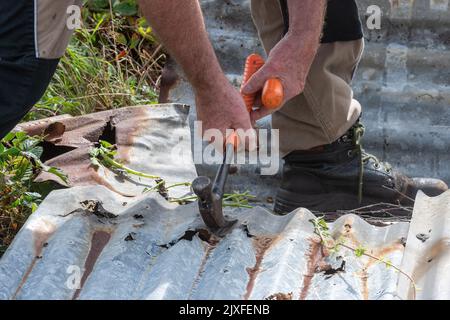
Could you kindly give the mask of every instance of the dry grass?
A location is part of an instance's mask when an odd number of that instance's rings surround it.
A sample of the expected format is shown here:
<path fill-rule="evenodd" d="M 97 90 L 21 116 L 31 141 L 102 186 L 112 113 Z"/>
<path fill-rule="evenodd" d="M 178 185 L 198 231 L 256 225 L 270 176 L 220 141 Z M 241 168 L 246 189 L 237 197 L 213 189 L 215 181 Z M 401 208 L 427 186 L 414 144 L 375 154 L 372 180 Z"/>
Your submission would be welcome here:
<path fill-rule="evenodd" d="M 159 89 L 160 76 L 166 59 L 162 46 L 157 43 L 144 19 L 136 17 L 121 17 L 110 12 L 92 13 L 85 11 L 85 17 L 84 27 L 76 32 L 66 53 L 59 65 L 56 73 L 49 87 L 41 101 L 34 107 L 25 120 L 33 120 L 61 114 L 79 115 L 133 105 L 156 103 Z"/>

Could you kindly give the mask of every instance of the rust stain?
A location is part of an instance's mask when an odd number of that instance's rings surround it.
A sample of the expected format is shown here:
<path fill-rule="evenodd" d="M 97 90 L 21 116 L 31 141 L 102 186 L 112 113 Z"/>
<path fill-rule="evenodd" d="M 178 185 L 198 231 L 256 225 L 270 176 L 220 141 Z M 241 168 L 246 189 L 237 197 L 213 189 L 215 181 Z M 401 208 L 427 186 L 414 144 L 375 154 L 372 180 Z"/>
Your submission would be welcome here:
<path fill-rule="evenodd" d="M 255 265 L 251 268 L 247 268 L 247 272 L 249 275 L 249 280 L 246 287 L 246 292 L 242 299 L 248 300 L 253 290 L 256 279 L 258 275 L 261 271 L 261 265 L 265 255 L 269 249 L 273 246 L 277 239 L 277 237 L 263 236 L 253 238 L 253 245 L 255 249 L 256 260 Z"/>
<path fill-rule="evenodd" d="M 349 217 L 346 221 L 343 227 L 341 232 L 342 236 L 348 240 L 351 244 L 357 247 L 361 245 L 361 241 L 357 238 L 353 230 L 353 225 L 354 221 L 353 217 Z"/>
<path fill-rule="evenodd" d="M 378 258 L 383 259 L 388 255 L 394 252 L 399 251 L 403 251 L 404 249 L 402 239 L 398 240 L 385 246 L 378 248 L 371 249 L 368 253 Z M 377 263 L 381 263 L 378 260 L 368 257 L 368 261 L 362 269 L 358 274 L 360 278 L 361 282 L 361 293 L 364 300 L 369 300 L 369 295 L 368 278 L 369 276 L 368 271 L 370 267 Z"/>
<path fill-rule="evenodd" d="M 360 240 L 357 238 L 353 231 L 353 228 L 354 218 L 350 216 L 348 217 L 347 217 L 342 228 L 333 232 L 332 237 L 334 239 L 338 239 L 342 237 L 346 239 L 351 244 L 357 247 L 361 244 Z"/>
<path fill-rule="evenodd" d="M 35 228 L 38 229 L 33 231 L 34 251 L 35 255 L 30 265 L 24 275 L 12 298 L 14 301 L 21 290 L 35 266 L 38 260 L 42 259 L 42 252 L 44 247 L 48 240 L 53 234 L 55 230 L 55 226 L 49 222 L 44 220 Z"/>
<path fill-rule="evenodd" d="M 125 196 L 132 196 L 118 191 L 100 177 L 92 167 L 89 153 L 91 148 L 101 139 L 117 145 L 117 159 L 126 164 L 129 160 L 131 147 L 136 144 L 135 139 L 142 135 L 144 131 L 151 127 L 151 116 L 148 112 L 148 106 L 137 106 L 105 111 L 76 117 L 56 117 L 41 121 L 22 124 L 17 127 L 30 134 L 47 134 L 45 149 L 57 148 L 59 152 L 53 152 L 51 158 L 46 159 L 46 164 L 60 169 L 68 175 L 70 181 L 69 186 L 103 185 L 113 191 Z M 65 184 L 51 174 L 41 173 L 35 181 L 39 182 L 52 180 L 60 184 Z M 68 151 L 64 152 L 64 146 Z"/>
<path fill-rule="evenodd" d="M 282 292 L 274 294 L 273 294 L 264 299 L 267 300 L 293 300 L 293 294 L 292 292 L 288 293 L 280 293 Z"/>
<path fill-rule="evenodd" d="M 48 141 L 55 141 L 63 135 L 66 129 L 64 124 L 60 122 L 52 122 L 44 131 L 45 140 Z"/>
<path fill-rule="evenodd" d="M 71 300 L 77 300 L 85 283 L 92 271 L 96 263 L 98 258 L 105 247 L 109 241 L 111 237 L 111 233 L 109 231 L 101 230 L 96 230 L 93 234 L 91 242 L 91 247 L 85 262 L 83 275 L 80 284 L 80 288 L 76 290 Z"/>
<path fill-rule="evenodd" d="M 387 245 L 380 248 L 376 248 L 372 250 L 371 250 L 370 254 L 371 254 L 376 257 L 383 258 L 392 253 L 398 251 L 403 251 L 404 247 L 401 238 L 393 243 Z M 378 262 L 377 260 L 371 258 L 370 257 L 366 267 L 370 267 L 374 264 Z"/>
<path fill-rule="evenodd" d="M 337 238 L 342 237 L 346 239 L 352 247 L 356 248 L 361 246 L 361 242 L 354 233 L 353 229 L 353 225 L 354 221 L 353 217 L 348 217 L 343 226 L 339 231 L 333 234 L 333 238 Z M 372 248 L 366 251 L 370 254 L 378 258 L 382 259 L 396 251 L 404 251 L 403 239 L 398 239 L 392 243 L 382 246 L 378 248 Z M 361 284 L 361 293 L 364 300 L 368 300 L 369 298 L 368 276 L 369 277 L 368 269 L 380 261 L 369 257 L 365 257 L 368 259 L 364 265 L 361 271 L 357 273 L 358 277 L 360 278 Z"/>
<path fill-rule="evenodd" d="M 202 258 L 198 271 L 191 287 L 188 299 L 189 300 L 194 291 L 197 286 L 204 271 L 205 266 L 213 250 L 216 248 L 218 241 L 211 241 L 211 242 L 205 244 L 206 247 L 205 252 Z"/>
<path fill-rule="evenodd" d="M 312 281 L 315 274 L 322 269 L 323 269 L 324 263 L 323 259 L 328 255 L 324 253 L 323 246 L 321 240 L 317 235 L 309 239 L 310 244 L 309 249 L 306 255 L 307 259 L 307 271 L 303 277 L 303 281 L 299 296 L 299 300 L 304 300 L 307 298 Z"/>
<path fill-rule="evenodd" d="M 149 114 L 147 112 L 147 108 L 141 107 L 143 108 L 134 108 L 122 109 L 115 114 L 110 120 L 111 125 L 115 132 L 115 142 L 117 146 L 117 159 L 123 163 L 126 164 L 130 162 L 130 152 L 137 138 L 143 135 L 144 131 L 152 127 L 152 122 L 149 118 Z"/>
<path fill-rule="evenodd" d="M 368 280 L 368 276 L 367 267 L 364 267 L 359 274 L 359 275 L 361 282 L 362 288 L 362 292 L 363 300 L 369 300 L 369 295 Z"/>
<path fill-rule="evenodd" d="M 410 276 L 416 282 L 420 280 L 438 260 L 447 254 L 449 254 L 450 246 L 450 238 L 446 237 L 438 240 L 415 261 L 417 261 L 414 269 Z M 413 294 L 412 287 L 410 287 L 407 295 L 408 299 L 412 299 Z"/>
<path fill-rule="evenodd" d="M 26 132 L 30 135 L 42 135 L 45 131 L 48 126 L 55 122 L 56 122 L 70 118 L 72 118 L 72 116 L 68 115 L 58 115 L 60 116 L 56 116 L 44 119 L 32 121 L 24 123 L 18 124 L 15 129 Z"/>

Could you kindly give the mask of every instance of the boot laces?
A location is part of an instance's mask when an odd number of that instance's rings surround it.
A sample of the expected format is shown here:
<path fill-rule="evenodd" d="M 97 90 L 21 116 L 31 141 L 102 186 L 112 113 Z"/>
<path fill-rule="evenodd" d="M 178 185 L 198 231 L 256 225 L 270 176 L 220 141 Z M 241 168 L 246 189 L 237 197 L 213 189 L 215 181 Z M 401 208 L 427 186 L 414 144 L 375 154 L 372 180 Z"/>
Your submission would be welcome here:
<path fill-rule="evenodd" d="M 359 165 L 358 188 L 358 200 L 360 204 L 362 203 L 363 193 L 363 185 L 364 169 L 364 165 L 368 163 L 371 159 L 372 160 L 376 169 L 380 168 L 382 166 L 386 167 L 386 172 L 390 173 L 392 169 L 391 165 L 388 163 L 380 161 L 376 156 L 369 153 L 365 151 L 362 145 L 362 138 L 365 132 L 365 126 L 358 122 L 354 127 L 353 132 L 353 142 L 355 146 L 355 150 L 359 157 Z"/>

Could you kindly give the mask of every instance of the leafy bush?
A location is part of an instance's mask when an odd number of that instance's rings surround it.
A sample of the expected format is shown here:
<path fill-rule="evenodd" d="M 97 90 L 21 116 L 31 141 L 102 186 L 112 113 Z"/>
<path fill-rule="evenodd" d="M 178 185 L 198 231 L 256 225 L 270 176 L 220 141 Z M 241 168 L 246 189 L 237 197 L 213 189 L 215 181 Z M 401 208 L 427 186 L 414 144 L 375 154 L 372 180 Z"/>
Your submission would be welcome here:
<path fill-rule="evenodd" d="M 8 134 L 5 138 L 0 141 L 0 257 L 11 242 L 15 234 L 20 228 L 31 213 L 35 211 L 42 199 L 43 193 L 39 192 L 37 186 L 33 181 L 41 171 L 45 171 L 53 174 L 66 181 L 66 176 L 56 168 L 49 167 L 42 163 L 40 159 L 44 149 L 39 145 L 43 142 L 41 137 L 31 137 L 22 132 Z"/>
<path fill-rule="evenodd" d="M 125 16 L 134 16 L 138 14 L 138 6 L 136 0 L 112 0 L 111 3 L 113 12 L 120 15 Z M 86 4 L 91 10 L 96 11 L 103 11 L 110 10 L 110 0 L 89 0 Z"/>

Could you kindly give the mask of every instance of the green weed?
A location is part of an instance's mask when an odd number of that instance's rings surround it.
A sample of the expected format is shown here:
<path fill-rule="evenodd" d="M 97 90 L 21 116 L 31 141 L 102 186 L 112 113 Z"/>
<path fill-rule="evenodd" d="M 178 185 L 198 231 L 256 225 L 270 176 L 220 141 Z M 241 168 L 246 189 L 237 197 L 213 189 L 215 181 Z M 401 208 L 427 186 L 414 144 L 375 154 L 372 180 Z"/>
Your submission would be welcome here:
<path fill-rule="evenodd" d="M 40 159 L 44 150 L 40 145 L 42 141 L 42 137 L 31 137 L 22 132 L 10 133 L 0 141 L 0 257 L 14 237 L 16 233 L 25 222 L 29 215 L 36 210 L 43 197 L 43 193 L 34 182 L 35 178 L 43 171 L 49 172 L 60 178 L 62 181 L 67 182 L 67 177 L 58 169 L 45 165 Z"/>

